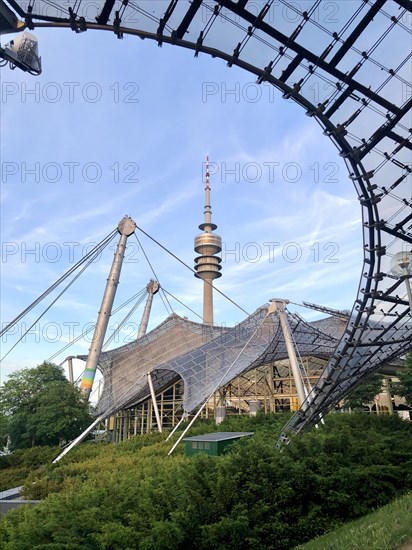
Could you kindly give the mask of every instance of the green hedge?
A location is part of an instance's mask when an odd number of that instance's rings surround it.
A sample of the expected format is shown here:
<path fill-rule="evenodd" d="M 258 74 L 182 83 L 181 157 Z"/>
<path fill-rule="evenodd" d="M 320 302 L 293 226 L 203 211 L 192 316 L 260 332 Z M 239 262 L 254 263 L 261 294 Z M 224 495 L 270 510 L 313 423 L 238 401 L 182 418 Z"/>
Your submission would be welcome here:
<path fill-rule="evenodd" d="M 8 455 L 0 456 L 0 491 L 6 490 L 23 484 L 33 470 L 44 469 L 44 465 L 51 461 L 59 452 L 59 447 L 34 447 L 26 450 L 17 450 Z"/>
<path fill-rule="evenodd" d="M 219 426 L 219 430 L 254 431 L 255 435 L 235 443 L 228 454 L 218 457 L 202 455 L 190 458 L 183 455 L 183 445 L 170 458 L 166 455 L 171 446 L 162 433 L 139 437 L 116 446 L 89 444 L 83 445 L 58 464 L 31 474 L 26 490 L 28 496 L 49 495 L 38 507 L 30 509 L 19 509 L 8 514 L 0 523 L 0 547 L 9 550 L 68 548 L 169 550 L 178 549 L 288 549 L 347 521 L 361 516 L 412 489 L 412 425 L 395 417 L 335 414 L 328 416 L 324 426 L 294 440 L 280 452 L 275 447 L 277 436 L 285 422 L 284 415 L 259 415 L 255 418 L 231 417 Z M 217 430 L 212 422 L 199 423 L 191 434 Z"/>

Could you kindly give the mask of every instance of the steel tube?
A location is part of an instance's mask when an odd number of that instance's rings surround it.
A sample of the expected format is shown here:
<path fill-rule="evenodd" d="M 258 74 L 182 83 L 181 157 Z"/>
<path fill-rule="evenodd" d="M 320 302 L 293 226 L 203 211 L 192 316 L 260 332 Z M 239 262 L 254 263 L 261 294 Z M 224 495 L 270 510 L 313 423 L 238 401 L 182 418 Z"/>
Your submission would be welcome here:
<path fill-rule="evenodd" d="M 118 226 L 118 231 L 121 236 L 115 254 L 103 297 L 94 333 L 81 384 L 81 388 L 87 400 L 90 395 L 107 328 L 118 284 L 125 251 L 127 238 L 134 232 L 136 225 L 134 221 L 125 216 Z"/>

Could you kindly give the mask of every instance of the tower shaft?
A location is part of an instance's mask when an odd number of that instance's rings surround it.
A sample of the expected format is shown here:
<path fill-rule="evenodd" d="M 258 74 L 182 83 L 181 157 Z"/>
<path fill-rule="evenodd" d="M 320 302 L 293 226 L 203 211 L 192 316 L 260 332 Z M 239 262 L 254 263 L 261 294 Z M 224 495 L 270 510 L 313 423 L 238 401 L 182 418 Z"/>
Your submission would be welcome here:
<path fill-rule="evenodd" d="M 203 324 L 213 325 L 214 320 L 213 319 L 213 279 L 204 279 L 203 290 Z"/>

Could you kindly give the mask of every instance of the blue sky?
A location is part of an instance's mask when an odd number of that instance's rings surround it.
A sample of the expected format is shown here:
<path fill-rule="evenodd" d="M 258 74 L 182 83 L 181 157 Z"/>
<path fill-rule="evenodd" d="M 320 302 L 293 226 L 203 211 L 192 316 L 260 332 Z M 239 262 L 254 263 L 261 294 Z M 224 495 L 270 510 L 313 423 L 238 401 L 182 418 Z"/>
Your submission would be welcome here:
<path fill-rule="evenodd" d="M 352 183 L 336 150 L 314 120 L 305 116 L 304 111 L 267 85 L 257 86 L 252 75 L 218 60 L 166 45 L 159 49 L 154 42 L 130 36 L 118 41 L 112 33 L 90 31 L 78 36 L 68 30 L 35 30 L 39 40 L 44 72 L 39 78 L 3 67 L 1 74 L 1 217 L 2 239 L 1 278 L 1 323 L 9 322 L 71 266 L 90 247 L 108 234 L 125 214 L 184 261 L 193 267 L 193 239 L 203 218 L 204 192 L 204 159 L 210 157 L 213 219 L 223 240 L 222 278 L 215 284 L 250 313 L 276 295 L 294 302 L 308 301 L 340 309 L 350 309 L 357 289 L 362 263 L 360 209 Z M 113 244 L 46 315 L 27 338 L 2 362 L 2 380 L 14 369 L 35 365 L 59 350 L 71 336 L 96 319 L 114 249 Z M 137 231 L 164 288 L 201 315 L 202 282 Z M 115 306 L 145 287 L 152 274 L 133 236 L 123 268 Z M 215 323 L 233 325 L 245 315 L 215 292 Z M 157 295 L 149 327 L 154 327 L 168 315 Z M 115 346 L 130 340 L 140 321 L 142 307 L 131 320 L 130 330 L 121 333 Z M 1 344 L 3 356 L 25 329 L 20 322 L 14 335 L 5 336 Z M 55 360 L 58 364 L 66 355 L 87 353 L 88 342 L 80 342 Z M 318 312 L 291 306 L 308 320 L 319 317 Z M 41 305 L 23 321 L 28 327 L 47 306 Z M 171 300 L 175 312 L 198 321 L 190 312 Z"/>

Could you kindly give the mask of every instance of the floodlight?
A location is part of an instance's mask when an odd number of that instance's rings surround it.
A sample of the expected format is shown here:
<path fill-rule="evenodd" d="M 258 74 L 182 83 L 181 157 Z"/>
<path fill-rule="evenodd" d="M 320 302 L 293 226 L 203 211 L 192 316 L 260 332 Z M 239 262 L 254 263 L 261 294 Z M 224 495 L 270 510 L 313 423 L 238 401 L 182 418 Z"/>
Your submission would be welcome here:
<path fill-rule="evenodd" d="M 9 42 L 4 48 L 0 47 L 0 56 L 3 60 L 0 64 L 1 67 L 8 63 L 13 70 L 17 67 L 24 71 L 28 71 L 31 75 L 40 75 L 42 71 L 41 66 L 41 59 L 38 54 L 38 41 L 36 37 L 29 32 L 25 31 Z"/>
<path fill-rule="evenodd" d="M 410 283 L 410 279 L 412 276 L 412 251 L 402 251 L 397 253 L 392 257 L 390 266 L 392 274 L 396 277 L 401 279 L 405 279 L 405 281 L 410 307 L 412 313 L 412 292 Z"/>

